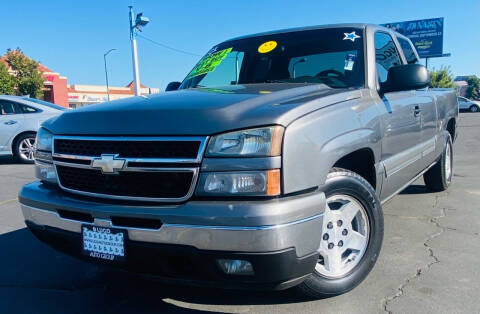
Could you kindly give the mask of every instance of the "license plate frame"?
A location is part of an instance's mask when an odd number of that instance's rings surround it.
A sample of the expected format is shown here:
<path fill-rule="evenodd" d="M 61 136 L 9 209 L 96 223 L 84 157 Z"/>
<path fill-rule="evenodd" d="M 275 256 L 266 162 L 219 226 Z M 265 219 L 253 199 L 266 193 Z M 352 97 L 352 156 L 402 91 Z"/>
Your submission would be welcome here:
<path fill-rule="evenodd" d="M 127 234 L 126 230 L 92 225 L 82 225 L 82 253 L 90 258 L 113 262 L 123 262 L 126 258 L 125 244 L 127 239 Z"/>

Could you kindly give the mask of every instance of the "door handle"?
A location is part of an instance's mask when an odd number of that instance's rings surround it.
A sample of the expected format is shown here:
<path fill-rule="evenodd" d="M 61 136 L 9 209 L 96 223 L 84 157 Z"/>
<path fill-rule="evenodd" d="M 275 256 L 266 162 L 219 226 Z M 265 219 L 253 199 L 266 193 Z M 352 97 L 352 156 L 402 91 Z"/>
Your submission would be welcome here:
<path fill-rule="evenodd" d="M 420 115 L 421 111 L 420 107 L 419 106 L 415 106 L 414 109 L 414 116 L 417 117 Z"/>
<path fill-rule="evenodd" d="M 8 121 L 3 123 L 6 125 L 12 125 L 17 123 L 17 121 L 11 120 Z"/>

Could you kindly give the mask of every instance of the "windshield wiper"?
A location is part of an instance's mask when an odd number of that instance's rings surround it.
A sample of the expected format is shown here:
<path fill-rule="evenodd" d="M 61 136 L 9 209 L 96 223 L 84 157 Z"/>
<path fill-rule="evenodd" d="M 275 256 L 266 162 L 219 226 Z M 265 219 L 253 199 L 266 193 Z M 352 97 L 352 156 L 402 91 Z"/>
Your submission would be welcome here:
<path fill-rule="evenodd" d="M 266 80 L 263 82 L 268 83 L 291 83 L 291 82 L 283 80 Z"/>

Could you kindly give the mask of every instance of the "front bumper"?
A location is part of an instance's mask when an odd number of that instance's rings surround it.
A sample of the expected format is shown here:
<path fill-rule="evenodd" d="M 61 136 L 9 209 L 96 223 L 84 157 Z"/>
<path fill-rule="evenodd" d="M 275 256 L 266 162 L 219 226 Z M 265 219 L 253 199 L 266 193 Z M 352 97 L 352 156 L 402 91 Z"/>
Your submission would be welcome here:
<path fill-rule="evenodd" d="M 81 249 L 82 241 L 81 226 L 85 224 L 125 229 L 127 233 L 126 248 L 126 261 L 118 265 L 132 271 L 149 273 L 183 281 L 215 282 L 227 287 L 232 285 L 236 287 L 256 285 L 262 288 L 286 288 L 302 280 L 312 272 L 318 257 L 317 249 L 320 240 L 325 197 L 323 193 L 317 192 L 306 195 L 266 201 L 223 201 L 193 201 L 178 205 L 156 205 L 109 204 L 74 196 L 51 186 L 36 182 L 24 186 L 19 197 L 26 223 L 38 238 L 59 250 L 82 258 Z M 216 265 L 216 259 L 240 259 L 250 261 L 254 267 L 255 276 L 228 276 L 222 273 Z M 111 217 L 121 216 L 129 218 L 160 219 L 163 224 L 158 228 L 142 228 L 113 224 Z M 90 215 L 94 221 L 84 221 L 81 215 L 76 219 L 62 217 L 61 212 L 66 211 Z"/>

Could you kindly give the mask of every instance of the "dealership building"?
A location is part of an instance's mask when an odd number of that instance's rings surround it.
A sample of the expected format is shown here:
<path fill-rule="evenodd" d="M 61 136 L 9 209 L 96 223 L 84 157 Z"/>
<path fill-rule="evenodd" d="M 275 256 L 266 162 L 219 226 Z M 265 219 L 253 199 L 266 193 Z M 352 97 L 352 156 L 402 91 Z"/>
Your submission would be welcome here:
<path fill-rule="evenodd" d="M 70 85 L 67 85 L 68 105 L 71 108 L 77 108 L 86 105 L 108 101 L 107 87 L 103 85 L 85 85 L 74 84 Z M 134 96 L 134 91 L 133 82 L 124 87 L 108 86 L 110 100 L 115 100 Z M 141 84 L 140 92 L 142 95 L 155 94 L 160 92 L 159 88 L 150 88 Z"/>
<path fill-rule="evenodd" d="M 44 79 L 43 93 L 44 91 L 44 100 L 51 102 L 66 108 L 77 108 L 82 106 L 108 101 L 107 87 L 104 85 L 89 85 L 67 84 L 67 77 L 63 76 L 39 63 L 38 68 Z M 130 83 L 124 87 L 110 86 L 108 87 L 110 101 L 134 96 L 134 89 L 133 82 Z M 159 88 L 151 88 L 141 85 L 140 91 L 141 95 L 155 94 L 160 92 Z M 10 74 L 14 75 L 14 71 L 11 70 L 4 57 L 0 57 L 0 61 L 5 64 Z"/>

